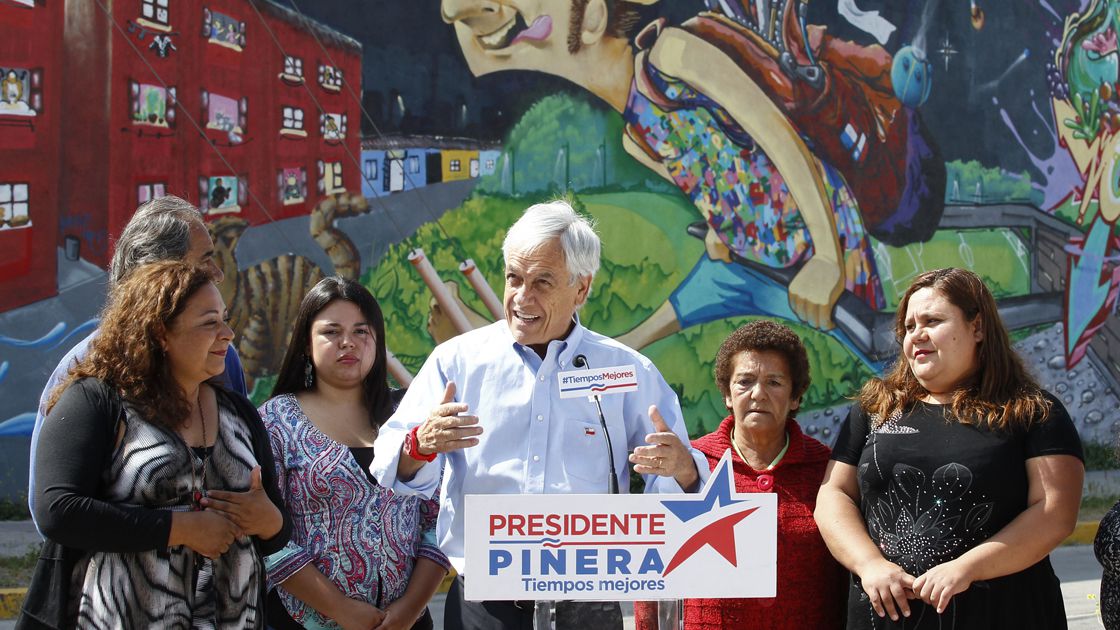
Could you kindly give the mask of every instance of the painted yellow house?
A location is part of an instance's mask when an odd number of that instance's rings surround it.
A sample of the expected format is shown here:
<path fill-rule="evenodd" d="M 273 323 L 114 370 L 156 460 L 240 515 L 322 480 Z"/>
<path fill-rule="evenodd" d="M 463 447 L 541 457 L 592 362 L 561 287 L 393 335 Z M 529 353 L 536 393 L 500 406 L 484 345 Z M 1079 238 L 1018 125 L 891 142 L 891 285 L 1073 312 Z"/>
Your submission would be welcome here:
<path fill-rule="evenodd" d="M 445 149 L 441 153 L 442 181 L 446 182 L 476 178 L 480 175 L 479 156 L 479 150 L 467 150 Z"/>

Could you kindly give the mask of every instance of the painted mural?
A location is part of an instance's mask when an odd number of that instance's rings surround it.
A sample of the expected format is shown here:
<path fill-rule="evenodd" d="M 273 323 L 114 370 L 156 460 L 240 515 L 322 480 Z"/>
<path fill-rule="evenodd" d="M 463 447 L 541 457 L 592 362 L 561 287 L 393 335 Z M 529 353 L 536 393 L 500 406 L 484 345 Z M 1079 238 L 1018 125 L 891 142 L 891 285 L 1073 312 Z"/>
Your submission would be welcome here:
<path fill-rule="evenodd" d="M 131 138 L 113 175 L 130 193 L 102 195 L 103 205 L 66 203 L 78 193 L 47 193 L 55 175 L 29 172 L 57 132 L 60 164 L 81 164 L 87 136 L 58 126 L 73 106 L 59 60 L 88 48 L 58 37 L 60 51 L 0 44 L 0 248 L 0 268 L 0 430 L 26 432 L 45 376 L 77 336 L 91 329 L 104 296 L 104 249 L 138 202 L 163 194 L 184 195 L 205 210 L 226 276 L 224 287 L 255 399 L 267 397 L 299 298 L 324 273 L 358 276 L 378 297 L 386 314 L 394 378 L 405 384 L 438 342 L 499 317 L 504 229 L 530 204 L 563 195 L 596 220 L 604 242 L 603 264 L 582 320 L 650 356 L 677 392 L 693 434 L 709 432 L 726 413 L 711 376 L 715 350 L 730 330 L 755 317 L 777 318 L 793 326 L 809 347 L 813 380 L 799 417 L 809 433 L 829 442 L 853 392 L 896 356 L 891 322 L 900 295 L 918 272 L 950 265 L 974 269 L 991 285 L 1020 351 L 1046 386 L 1064 400 L 1087 440 L 1114 445 L 1120 432 L 1120 325 L 1116 313 L 1120 283 L 1120 0 L 422 0 L 405 4 L 388 0 L 215 0 L 203 8 L 175 0 L 131 0 L 86 15 L 106 54 L 85 64 L 120 82 L 120 113 L 80 119 Z M 68 5 L 0 2 L 0 20 L 60 29 Z"/>

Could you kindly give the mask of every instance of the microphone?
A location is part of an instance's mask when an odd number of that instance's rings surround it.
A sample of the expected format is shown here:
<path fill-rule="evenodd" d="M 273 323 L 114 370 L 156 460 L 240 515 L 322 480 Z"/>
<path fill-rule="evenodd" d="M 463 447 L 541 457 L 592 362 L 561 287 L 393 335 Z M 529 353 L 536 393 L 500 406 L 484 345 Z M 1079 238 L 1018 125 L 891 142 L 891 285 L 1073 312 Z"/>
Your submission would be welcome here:
<path fill-rule="evenodd" d="M 609 433 L 602 408 L 599 394 L 593 394 L 589 397 L 594 401 L 597 408 L 600 423 L 606 443 L 608 454 L 609 473 L 608 486 L 610 494 L 619 494 L 618 482 L 613 455 L 613 449 Z M 573 366 L 578 368 L 589 369 L 590 367 L 584 354 L 577 354 L 573 360 Z"/>

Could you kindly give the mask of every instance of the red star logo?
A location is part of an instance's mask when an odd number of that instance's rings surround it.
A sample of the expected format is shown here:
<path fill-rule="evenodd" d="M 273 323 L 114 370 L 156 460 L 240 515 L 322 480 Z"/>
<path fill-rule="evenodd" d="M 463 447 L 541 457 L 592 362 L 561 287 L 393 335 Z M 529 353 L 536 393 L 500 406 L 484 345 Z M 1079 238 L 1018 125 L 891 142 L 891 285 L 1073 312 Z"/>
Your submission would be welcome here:
<path fill-rule="evenodd" d="M 733 529 L 735 525 L 757 510 L 757 506 L 721 518 L 699 530 L 683 543 L 667 565 L 663 575 L 667 576 L 678 566 L 706 545 L 710 546 L 733 566 L 737 566 L 737 559 Z"/>

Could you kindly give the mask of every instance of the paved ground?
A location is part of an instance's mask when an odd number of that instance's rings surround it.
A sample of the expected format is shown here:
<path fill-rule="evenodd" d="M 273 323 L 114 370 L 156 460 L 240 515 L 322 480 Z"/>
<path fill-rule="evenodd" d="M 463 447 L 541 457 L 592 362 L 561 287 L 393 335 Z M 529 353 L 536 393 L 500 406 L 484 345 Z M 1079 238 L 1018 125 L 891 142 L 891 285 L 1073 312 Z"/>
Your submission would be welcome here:
<path fill-rule="evenodd" d="M 1101 571 L 1090 545 L 1079 545 L 1059 548 L 1051 555 L 1055 570 L 1062 581 L 1062 587 L 1070 630 L 1083 630 L 1098 629 L 1102 627 L 1096 613 Z M 31 522 L 0 522 L 0 555 L 14 555 L 22 552 L 39 541 Z M 442 627 L 444 597 L 441 593 L 434 599 L 431 607 L 437 629 Z M 15 621 L 0 620 L 0 630 L 13 630 Z M 632 628 L 632 618 L 627 616 L 627 628 Z"/>
<path fill-rule="evenodd" d="M 1098 629 L 1103 627 L 1097 616 L 1101 569 L 1094 556 L 1091 545 L 1060 547 L 1051 554 L 1051 559 L 1057 574 L 1061 580 L 1067 617 L 1070 630 L 1081 630 Z"/>
<path fill-rule="evenodd" d="M 0 556 L 13 556 L 22 555 L 39 544 L 41 540 L 31 521 L 0 521 Z"/>

